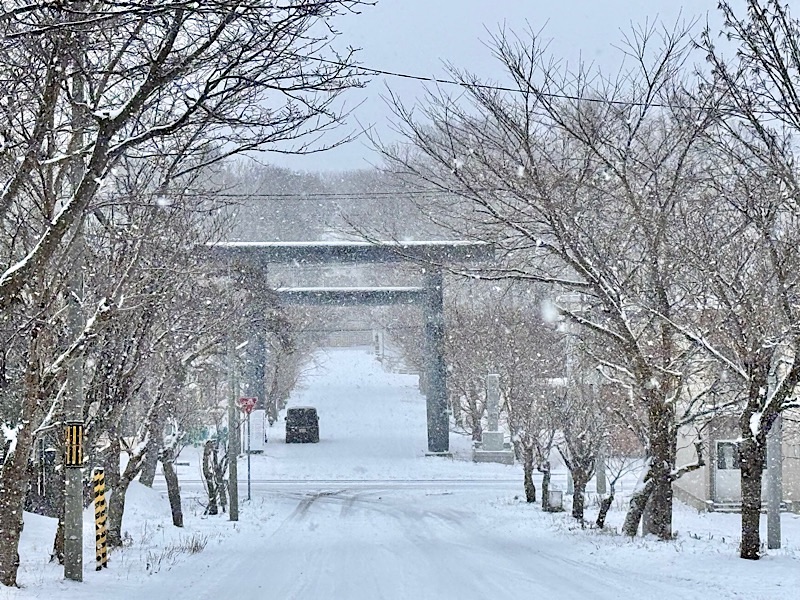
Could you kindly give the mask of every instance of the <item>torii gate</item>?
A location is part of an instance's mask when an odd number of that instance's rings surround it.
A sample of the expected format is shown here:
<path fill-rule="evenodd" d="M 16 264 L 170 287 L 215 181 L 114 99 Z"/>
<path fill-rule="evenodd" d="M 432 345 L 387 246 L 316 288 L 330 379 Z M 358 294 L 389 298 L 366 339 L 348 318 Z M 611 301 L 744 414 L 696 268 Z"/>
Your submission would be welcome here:
<path fill-rule="evenodd" d="M 446 372 L 443 353 L 444 333 L 442 278 L 442 265 L 460 264 L 485 261 L 493 258 L 493 247 L 484 243 L 461 241 L 367 242 L 333 241 L 329 242 L 225 242 L 210 244 L 211 253 L 222 258 L 243 260 L 264 266 L 271 264 L 297 264 L 301 266 L 312 265 L 418 262 L 427 265 L 423 286 L 417 287 L 333 288 L 329 287 L 283 288 L 276 290 L 281 303 L 287 305 L 313 305 L 338 306 L 412 304 L 422 305 L 424 316 L 424 343 L 427 416 L 428 450 L 429 454 L 444 454 L 449 452 L 449 419 L 447 409 Z M 255 352 L 263 351 L 261 344 L 257 344 Z M 263 384 L 255 387 L 263 394 Z"/>

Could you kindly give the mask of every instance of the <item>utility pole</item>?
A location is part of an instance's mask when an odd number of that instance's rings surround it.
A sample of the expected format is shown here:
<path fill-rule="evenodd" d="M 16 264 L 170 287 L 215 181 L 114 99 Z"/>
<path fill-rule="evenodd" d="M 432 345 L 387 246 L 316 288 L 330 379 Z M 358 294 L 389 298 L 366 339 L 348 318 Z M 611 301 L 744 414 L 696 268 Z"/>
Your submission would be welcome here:
<path fill-rule="evenodd" d="M 600 446 L 597 451 L 595 467 L 596 485 L 596 494 L 607 494 L 606 459 L 604 441 L 601 441 Z M 601 388 L 601 375 L 596 369 L 593 375 L 594 381 L 591 385 L 592 399 L 596 406 L 600 406 Z"/>
<path fill-rule="evenodd" d="M 65 459 L 64 538 L 64 575 L 67 580 L 83 581 L 83 489 L 82 480 L 83 458 L 83 407 L 84 401 L 82 349 L 78 348 L 67 368 L 67 389 L 64 399 L 66 455 Z M 74 339 L 81 335 L 84 327 L 83 308 L 82 242 L 81 238 L 82 218 L 77 220 L 71 252 L 72 271 L 69 277 L 67 323 L 70 332 Z M 72 116 L 73 137 L 72 150 L 76 154 L 72 161 L 70 172 L 70 194 L 76 194 L 84 174 L 83 158 L 80 154 L 84 141 L 83 104 L 85 100 L 85 86 L 81 66 L 77 64 L 72 80 L 73 95 Z M 82 47 L 83 39 L 80 34 L 76 34 Z M 78 55 L 83 50 L 79 46 Z"/>
<path fill-rule="evenodd" d="M 597 453 L 595 470 L 596 474 L 596 494 L 606 494 L 608 489 L 606 475 L 606 461 L 604 449 L 601 447 Z"/>
<path fill-rule="evenodd" d="M 565 333 L 565 365 L 564 390 L 565 394 L 570 395 L 574 377 L 575 358 L 574 345 L 575 326 L 570 316 L 562 317 L 564 319 L 562 331 Z M 572 313 L 580 311 L 582 304 L 582 296 L 578 293 L 571 293 L 563 295 L 563 300 L 566 305 L 568 311 Z M 574 495 L 574 482 L 571 471 L 567 466 L 566 495 Z"/>
<path fill-rule="evenodd" d="M 782 498 L 782 432 L 781 415 L 778 413 L 767 435 L 766 446 L 766 473 L 767 535 L 767 549 L 779 549 L 781 545 L 781 525 L 780 506 Z M 775 351 L 772 357 L 768 378 L 767 395 L 772 398 L 778 384 L 780 364 L 783 354 L 780 348 Z"/>
<path fill-rule="evenodd" d="M 767 465 L 766 474 L 767 480 L 766 484 L 767 508 L 767 549 L 781 549 L 781 517 L 780 512 L 782 497 L 782 418 L 778 414 L 767 436 Z"/>
<path fill-rule="evenodd" d="M 239 441 L 238 430 L 237 398 L 238 394 L 238 385 L 236 371 L 235 353 L 232 339 L 229 335 L 227 345 L 228 370 L 229 384 L 228 419 L 228 441 L 229 497 L 230 501 L 229 516 L 230 521 L 238 521 L 239 506 L 238 495 L 238 470 L 237 466 Z"/>

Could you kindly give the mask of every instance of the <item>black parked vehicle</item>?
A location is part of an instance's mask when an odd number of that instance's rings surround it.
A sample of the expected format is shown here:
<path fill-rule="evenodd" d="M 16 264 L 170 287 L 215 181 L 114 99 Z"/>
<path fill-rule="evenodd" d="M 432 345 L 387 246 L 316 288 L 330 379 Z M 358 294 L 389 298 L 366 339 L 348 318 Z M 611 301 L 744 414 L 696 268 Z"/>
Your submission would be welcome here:
<path fill-rule="evenodd" d="M 316 409 L 312 407 L 295 407 L 287 409 L 285 420 L 286 422 L 286 434 L 285 439 L 286 443 L 315 443 L 319 442 L 319 420 Z"/>

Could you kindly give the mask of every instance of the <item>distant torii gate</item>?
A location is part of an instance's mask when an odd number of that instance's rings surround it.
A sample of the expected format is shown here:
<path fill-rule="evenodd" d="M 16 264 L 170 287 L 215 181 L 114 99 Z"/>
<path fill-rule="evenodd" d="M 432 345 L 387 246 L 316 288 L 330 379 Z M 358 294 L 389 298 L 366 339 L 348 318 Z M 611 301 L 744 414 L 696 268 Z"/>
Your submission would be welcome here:
<path fill-rule="evenodd" d="M 493 249 L 489 244 L 462 241 L 379 242 L 224 242 L 211 245 L 212 254 L 222 258 L 244 260 L 265 266 L 271 264 L 290 264 L 307 265 L 418 262 L 427 266 L 423 287 L 319 288 L 283 288 L 276 290 L 282 304 L 337 306 L 413 304 L 422 305 L 424 313 L 424 342 L 427 416 L 428 450 L 431 454 L 449 453 L 449 419 L 447 409 L 446 372 L 443 353 L 444 335 L 443 300 L 442 285 L 443 281 L 441 265 L 481 262 L 493 258 Z M 262 344 L 257 344 L 256 351 L 264 351 Z"/>

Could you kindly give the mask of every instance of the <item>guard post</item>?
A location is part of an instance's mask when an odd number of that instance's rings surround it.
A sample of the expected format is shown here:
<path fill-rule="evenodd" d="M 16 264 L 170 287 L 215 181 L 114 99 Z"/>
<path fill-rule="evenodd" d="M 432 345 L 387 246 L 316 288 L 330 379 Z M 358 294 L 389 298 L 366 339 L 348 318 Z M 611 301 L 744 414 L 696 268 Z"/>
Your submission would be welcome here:
<path fill-rule="evenodd" d="M 108 566 L 107 543 L 107 511 L 105 497 L 105 485 L 104 470 L 101 468 L 96 468 L 93 475 L 94 502 L 95 512 L 96 552 L 96 570 L 99 571 L 103 568 Z"/>

